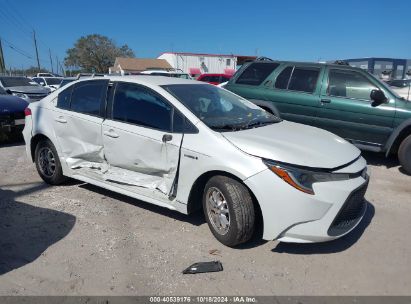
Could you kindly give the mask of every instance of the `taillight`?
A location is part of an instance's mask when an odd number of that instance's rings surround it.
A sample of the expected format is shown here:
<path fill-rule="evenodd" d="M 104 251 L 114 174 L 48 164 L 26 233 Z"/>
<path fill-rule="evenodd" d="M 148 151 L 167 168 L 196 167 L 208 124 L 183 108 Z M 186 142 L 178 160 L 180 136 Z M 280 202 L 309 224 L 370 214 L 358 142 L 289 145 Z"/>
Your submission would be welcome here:
<path fill-rule="evenodd" d="M 29 108 L 25 108 L 24 112 L 25 116 L 31 116 L 32 114 L 31 109 Z"/>

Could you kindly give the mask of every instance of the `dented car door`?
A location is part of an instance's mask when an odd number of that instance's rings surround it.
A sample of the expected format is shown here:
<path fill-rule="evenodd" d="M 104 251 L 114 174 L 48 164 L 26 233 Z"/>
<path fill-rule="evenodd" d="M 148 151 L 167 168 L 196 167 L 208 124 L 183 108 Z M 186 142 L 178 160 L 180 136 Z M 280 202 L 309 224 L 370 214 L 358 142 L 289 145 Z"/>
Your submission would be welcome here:
<path fill-rule="evenodd" d="M 58 95 L 57 106 L 53 112 L 53 124 L 59 146 L 64 160 L 70 168 L 77 168 L 79 164 L 86 162 L 91 162 L 100 163 L 104 162 L 103 145 L 101 134 L 101 127 L 103 120 L 103 112 L 107 92 L 108 80 L 89 80 L 73 85 L 64 90 Z"/>
<path fill-rule="evenodd" d="M 166 195 L 170 193 L 177 171 L 179 152 L 183 134 L 172 134 L 172 126 L 173 106 L 157 93 L 144 86 L 132 83 L 119 82 L 116 86 L 108 111 L 107 119 L 103 122 L 102 131 L 105 157 L 109 166 L 109 170 L 105 175 L 105 179 L 112 182 L 134 186 L 133 191 L 141 192 L 143 188 L 157 190 Z"/>

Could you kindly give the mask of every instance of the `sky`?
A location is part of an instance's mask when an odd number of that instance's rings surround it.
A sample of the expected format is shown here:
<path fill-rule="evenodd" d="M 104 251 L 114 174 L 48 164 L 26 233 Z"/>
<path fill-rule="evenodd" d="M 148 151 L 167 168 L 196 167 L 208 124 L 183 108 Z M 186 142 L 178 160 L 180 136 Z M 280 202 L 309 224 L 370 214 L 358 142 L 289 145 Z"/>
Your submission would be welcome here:
<path fill-rule="evenodd" d="M 50 69 L 49 48 L 55 65 L 56 57 L 63 61 L 67 49 L 73 46 L 76 40 L 82 36 L 95 33 L 105 35 L 112 39 L 119 45 L 126 44 L 133 49 L 137 57 L 146 58 L 156 58 L 163 52 L 172 51 L 266 56 L 275 59 L 284 60 L 311 61 L 371 57 L 411 58 L 411 0 L 397 0 L 393 1 L 381 0 L 360 0 L 262 1 L 257 0 L 249 1 L 175 1 L 87 0 L 44 0 L 40 1 L 24 0 L 0 0 L 0 37 L 2 41 L 6 67 L 23 68 L 36 65 L 32 30 L 36 30 L 41 66 Z"/>

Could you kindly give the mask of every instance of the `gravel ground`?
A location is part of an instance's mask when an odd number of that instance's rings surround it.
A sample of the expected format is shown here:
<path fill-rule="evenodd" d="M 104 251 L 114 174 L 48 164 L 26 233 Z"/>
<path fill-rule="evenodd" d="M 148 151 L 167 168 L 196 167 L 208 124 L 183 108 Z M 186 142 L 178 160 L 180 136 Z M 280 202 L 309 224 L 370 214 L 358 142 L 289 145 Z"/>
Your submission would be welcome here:
<path fill-rule="evenodd" d="M 26 158 L 23 144 L 0 146 L 0 295 L 229 295 L 411 295 L 411 177 L 404 174 L 395 159 L 386 159 L 381 155 L 366 153 L 371 179 L 366 198 L 370 205 L 364 221 L 355 231 L 340 240 L 321 244 L 287 244 L 274 241 L 267 242 L 256 239 L 249 244 L 236 249 L 227 248 L 214 239 L 201 214 L 186 216 L 86 184 L 73 181 L 63 186 L 53 187 L 43 184 L 33 165 Z M 180 272 L 194 262 L 217 260 L 223 262 L 224 272 L 183 276 Z M 209 250 L 218 250 L 216 255 L 211 255 Z"/>

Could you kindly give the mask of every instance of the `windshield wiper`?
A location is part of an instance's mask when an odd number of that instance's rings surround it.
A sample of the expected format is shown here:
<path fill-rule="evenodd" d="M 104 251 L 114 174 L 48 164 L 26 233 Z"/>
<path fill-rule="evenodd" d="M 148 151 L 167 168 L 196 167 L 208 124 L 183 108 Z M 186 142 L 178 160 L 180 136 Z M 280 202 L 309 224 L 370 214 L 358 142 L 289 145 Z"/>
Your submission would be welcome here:
<path fill-rule="evenodd" d="M 239 124 L 223 124 L 219 125 L 214 125 L 210 126 L 211 129 L 216 130 L 228 130 L 233 131 L 241 129 L 243 125 Z"/>

